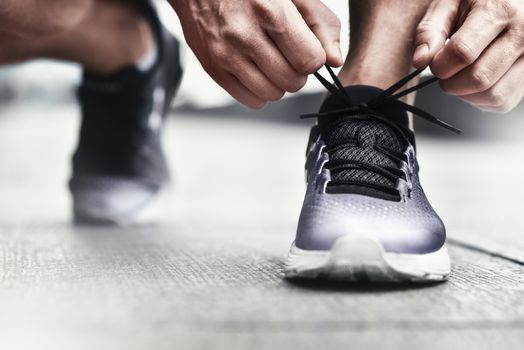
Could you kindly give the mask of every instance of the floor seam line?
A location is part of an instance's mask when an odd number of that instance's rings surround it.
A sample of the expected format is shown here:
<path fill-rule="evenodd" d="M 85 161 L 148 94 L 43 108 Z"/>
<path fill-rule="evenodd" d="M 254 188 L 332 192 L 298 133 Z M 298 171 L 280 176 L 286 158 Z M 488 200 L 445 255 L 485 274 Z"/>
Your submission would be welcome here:
<path fill-rule="evenodd" d="M 467 243 L 463 241 L 456 239 L 452 238 L 448 238 L 447 241 L 449 244 L 473 251 L 485 254 L 494 257 L 502 259 L 519 265 L 524 267 L 524 261 L 514 258 L 507 256 L 503 254 L 488 250 L 489 249 L 482 248 L 473 244 Z"/>

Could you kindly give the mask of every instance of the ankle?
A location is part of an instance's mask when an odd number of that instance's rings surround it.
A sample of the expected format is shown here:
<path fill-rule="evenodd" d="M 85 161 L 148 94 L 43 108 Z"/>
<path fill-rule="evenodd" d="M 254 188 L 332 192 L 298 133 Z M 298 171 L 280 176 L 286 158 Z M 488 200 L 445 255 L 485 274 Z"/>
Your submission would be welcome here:
<path fill-rule="evenodd" d="M 364 55 L 354 54 L 350 52 L 346 61 L 339 74 L 339 78 L 344 86 L 355 85 L 365 85 L 377 87 L 382 89 L 386 89 L 410 73 L 410 64 L 395 64 L 394 60 L 388 61 L 393 64 L 385 64 L 386 61 L 379 62 L 377 59 L 367 60 Z"/>
<path fill-rule="evenodd" d="M 409 65 L 390 67 L 377 65 L 377 66 L 370 65 L 366 60 L 362 59 L 358 62 L 354 61 L 349 57 L 339 74 L 339 79 L 344 86 L 359 85 L 373 86 L 384 90 L 396 83 L 410 73 L 411 70 Z M 402 98 L 403 101 L 411 104 L 414 103 L 415 93 Z M 419 83 L 418 78 L 408 83 L 407 87 L 413 86 Z"/>

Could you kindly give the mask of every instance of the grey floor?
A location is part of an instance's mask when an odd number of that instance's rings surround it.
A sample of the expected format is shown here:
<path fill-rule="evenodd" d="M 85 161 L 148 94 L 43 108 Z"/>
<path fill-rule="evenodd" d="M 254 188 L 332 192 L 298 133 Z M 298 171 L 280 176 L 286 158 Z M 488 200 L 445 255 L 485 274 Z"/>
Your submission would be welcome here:
<path fill-rule="evenodd" d="M 303 193 L 303 157 L 308 127 L 298 124 L 269 122 L 249 117 L 231 118 L 177 114 L 170 122 L 164 139 L 173 170 L 173 184 L 164 196 L 157 223 L 127 228 L 75 228 L 69 223 L 69 197 L 65 185 L 69 175 L 68 160 L 74 146 L 78 126 L 77 109 L 71 105 L 46 105 L 26 107 L 20 103 L 4 107 L 0 113 L 0 349 L 423 349 L 523 349 L 524 343 L 524 231 L 522 227 L 524 187 L 523 145 L 518 131 L 524 124 L 518 116 L 501 118 L 497 123 L 515 123 L 503 134 L 489 139 L 419 138 L 419 152 L 423 182 L 430 198 L 448 226 L 454 273 L 448 283 L 428 286 L 383 286 L 325 283 L 291 283 L 282 279 L 283 260 L 293 237 Z"/>

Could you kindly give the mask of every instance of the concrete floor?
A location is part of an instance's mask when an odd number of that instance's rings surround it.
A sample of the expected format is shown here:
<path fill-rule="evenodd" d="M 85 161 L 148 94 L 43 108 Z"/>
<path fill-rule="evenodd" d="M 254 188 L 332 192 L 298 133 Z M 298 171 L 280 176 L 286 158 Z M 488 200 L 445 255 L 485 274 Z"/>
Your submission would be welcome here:
<path fill-rule="evenodd" d="M 454 273 L 448 283 L 429 286 L 385 286 L 324 283 L 292 283 L 282 280 L 283 260 L 293 237 L 303 194 L 303 159 L 308 126 L 264 122 L 246 115 L 245 119 L 210 116 L 205 118 L 178 114 L 170 121 L 164 138 L 173 170 L 173 185 L 166 193 L 156 223 L 127 228 L 77 228 L 69 224 L 69 196 L 65 186 L 69 173 L 68 162 L 75 143 L 79 112 L 71 105 L 27 107 L 17 104 L 0 110 L 0 349 L 319 349 L 460 349 L 522 349 L 524 345 L 524 231 L 521 225 L 524 169 L 521 152 L 524 141 L 514 135 L 490 140 L 439 139 L 419 138 L 419 155 L 426 192 L 448 226 Z"/>

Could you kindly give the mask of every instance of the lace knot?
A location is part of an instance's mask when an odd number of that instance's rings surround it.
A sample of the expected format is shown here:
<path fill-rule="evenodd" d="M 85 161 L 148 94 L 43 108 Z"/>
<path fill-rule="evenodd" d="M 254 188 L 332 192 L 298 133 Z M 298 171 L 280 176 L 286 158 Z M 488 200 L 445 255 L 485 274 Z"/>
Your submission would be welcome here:
<path fill-rule="evenodd" d="M 397 91 L 422 73 L 422 69 L 416 70 L 387 89 L 370 101 L 355 105 L 336 75 L 330 67 L 326 64 L 326 68 L 335 83 L 331 83 L 318 72 L 313 74 L 326 89 L 341 102 L 347 107 L 337 111 L 332 111 L 328 113 L 321 113 L 304 115 L 303 118 L 319 117 L 329 115 L 349 114 L 352 112 L 358 112 L 359 110 L 368 111 L 372 108 L 389 102 L 394 103 L 405 110 L 430 122 L 445 128 L 458 134 L 462 133 L 459 129 L 435 117 L 429 113 L 424 111 L 419 108 L 406 103 L 400 100 L 400 98 L 438 81 L 438 78 L 435 77 L 397 93 Z"/>

